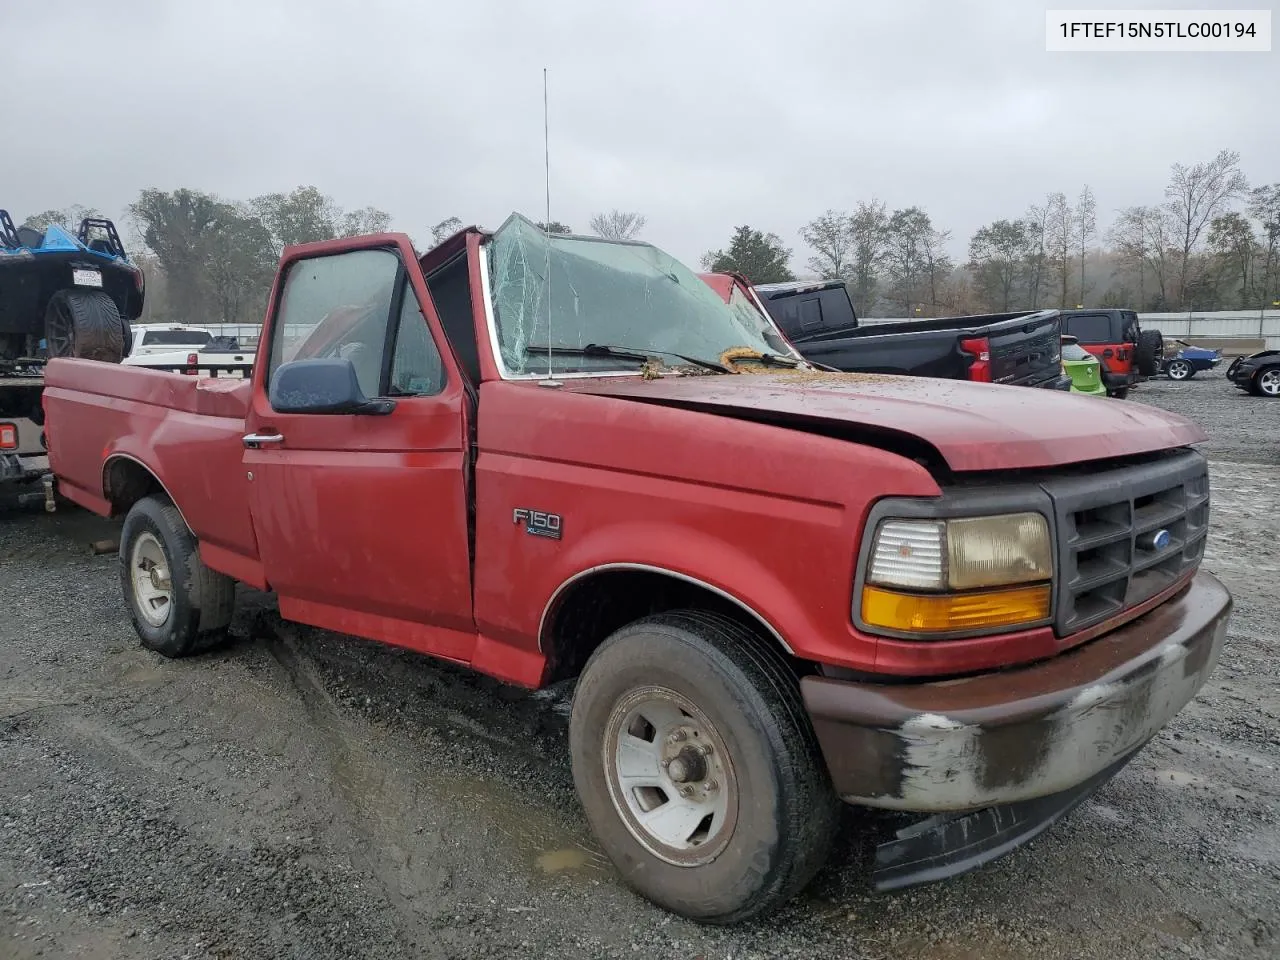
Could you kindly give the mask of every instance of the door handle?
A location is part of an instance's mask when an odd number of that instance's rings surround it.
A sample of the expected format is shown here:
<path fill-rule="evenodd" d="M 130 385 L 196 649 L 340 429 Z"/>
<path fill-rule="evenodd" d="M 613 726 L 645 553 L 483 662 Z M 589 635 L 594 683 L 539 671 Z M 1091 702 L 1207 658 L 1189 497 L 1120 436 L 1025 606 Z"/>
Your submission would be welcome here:
<path fill-rule="evenodd" d="M 251 449 L 256 449 L 264 445 L 269 445 L 280 444 L 284 438 L 282 434 L 265 434 L 251 433 L 243 436 L 242 440 L 244 447 Z"/>

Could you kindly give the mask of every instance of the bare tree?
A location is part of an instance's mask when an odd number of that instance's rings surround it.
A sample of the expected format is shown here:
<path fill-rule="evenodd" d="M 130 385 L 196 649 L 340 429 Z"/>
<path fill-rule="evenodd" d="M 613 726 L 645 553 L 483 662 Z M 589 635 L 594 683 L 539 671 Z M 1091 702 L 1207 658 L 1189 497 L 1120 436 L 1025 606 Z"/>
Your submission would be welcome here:
<path fill-rule="evenodd" d="M 1080 299 L 1082 304 L 1086 296 L 1086 285 L 1085 280 L 1086 258 L 1090 241 L 1096 237 L 1096 202 L 1090 187 L 1086 184 L 1079 195 L 1074 213 L 1075 223 L 1075 237 L 1078 247 L 1080 262 Z"/>
<path fill-rule="evenodd" d="M 1263 254 L 1263 246 L 1255 237 L 1253 225 L 1247 217 L 1237 212 L 1230 212 L 1216 218 L 1211 222 L 1208 234 L 1208 247 L 1213 253 L 1219 277 L 1229 278 L 1231 287 L 1235 287 L 1235 306 L 1247 306 L 1253 302 L 1256 284 L 1257 263 Z"/>
<path fill-rule="evenodd" d="M 1152 215 L 1159 216 L 1159 212 L 1147 207 L 1135 206 L 1121 210 L 1113 227 L 1108 236 L 1108 241 L 1114 249 L 1115 255 L 1123 267 L 1137 274 L 1138 296 L 1137 309 L 1141 311 L 1146 309 L 1146 277 L 1151 250 L 1152 239 L 1149 224 Z"/>
<path fill-rule="evenodd" d="M 816 253 L 807 262 L 808 268 L 825 278 L 846 278 L 851 266 L 855 239 L 853 234 L 851 218 L 848 214 L 831 209 L 801 227 L 799 233 L 802 239 Z"/>
<path fill-rule="evenodd" d="M 87 217 L 100 218 L 104 215 L 94 208 L 78 204 L 74 204 L 63 210 L 51 209 L 29 216 L 21 225 L 38 230 L 43 230 L 51 225 L 57 225 L 73 233 L 78 229 L 82 220 Z"/>
<path fill-rule="evenodd" d="M 386 212 L 371 206 L 367 206 L 359 209 L 343 213 L 339 221 L 339 235 L 344 236 L 355 236 L 382 233 L 387 232 L 391 225 L 391 216 Z"/>
<path fill-rule="evenodd" d="M 939 307 L 941 288 L 954 266 L 943 250 L 950 236 L 949 232 L 935 230 L 928 214 L 918 206 L 896 211 L 888 219 L 885 264 L 891 285 L 892 297 L 912 316 L 915 306 Z"/>
<path fill-rule="evenodd" d="M 438 245 L 462 228 L 462 221 L 456 217 L 449 217 L 434 225 L 431 229 L 433 244 Z"/>
<path fill-rule="evenodd" d="M 1187 294 L 1193 279 L 1194 253 L 1198 251 L 1213 219 L 1228 210 L 1231 203 L 1243 195 L 1248 187 L 1246 178 L 1239 168 L 1239 153 L 1223 149 L 1212 161 L 1198 163 L 1189 167 L 1179 164 L 1172 165 L 1170 182 L 1166 188 L 1164 208 L 1170 220 L 1170 226 L 1176 238 L 1179 255 L 1177 283 L 1177 298 L 1180 306 L 1187 306 Z"/>
<path fill-rule="evenodd" d="M 977 230 L 970 241 L 968 267 L 987 304 L 1001 311 L 1008 311 L 1012 309 L 1028 267 L 1028 253 L 1031 240 L 1028 234 L 1028 225 L 1021 221 L 998 220 Z"/>
<path fill-rule="evenodd" d="M 635 238 L 647 223 L 646 217 L 637 212 L 613 210 L 607 213 L 596 213 L 589 219 L 589 228 L 600 237 L 613 240 L 629 240 Z"/>
<path fill-rule="evenodd" d="M 852 249 L 852 292 L 856 308 L 868 314 L 876 305 L 878 289 L 886 251 L 889 219 L 885 203 L 874 199 L 870 201 L 859 202 L 849 220 L 849 226 Z"/>
<path fill-rule="evenodd" d="M 1261 276 L 1258 282 L 1260 307 L 1265 310 L 1268 303 L 1275 299 L 1280 299 L 1280 182 L 1258 187 L 1251 191 L 1248 210 L 1250 215 L 1262 225 L 1260 257 L 1262 261 Z"/>
<path fill-rule="evenodd" d="M 1066 308 L 1069 301 L 1072 252 L 1074 248 L 1074 214 L 1063 193 L 1055 192 L 1046 197 L 1046 260 L 1050 275 L 1056 279 L 1059 287 L 1057 300 L 1059 308 Z"/>
<path fill-rule="evenodd" d="M 1039 307 L 1048 275 L 1048 252 L 1049 222 L 1051 206 L 1048 200 L 1043 204 L 1032 204 L 1023 218 L 1027 225 L 1028 237 L 1028 279 L 1029 307 L 1035 309 Z"/>

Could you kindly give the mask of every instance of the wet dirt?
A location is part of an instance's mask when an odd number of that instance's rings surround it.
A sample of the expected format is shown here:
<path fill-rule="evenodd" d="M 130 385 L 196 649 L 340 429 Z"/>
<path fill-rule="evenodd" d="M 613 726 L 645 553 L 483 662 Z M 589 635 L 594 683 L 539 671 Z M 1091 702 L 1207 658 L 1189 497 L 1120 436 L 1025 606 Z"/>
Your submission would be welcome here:
<path fill-rule="evenodd" d="M 1217 376 L 1141 385 L 1125 403 L 1151 403 L 1198 419 L 1211 434 L 1212 532 L 1205 562 L 1234 592 L 1237 610 L 1219 668 L 1203 692 L 1116 779 L 1035 843 L 979 871 L 945 883 L 880 896 L 870 890 L 865 866 L 876 819 L 849 812 L 842 848 L 806 893 L 770 920 L 720 930 L 686 923 L 648 905 L 623 888 L 589 834 L 574 795 L 566 744 L 568 686 L 531 694 L 405 652 L 280 622 L 270 597 L 242 590 L 232 645 L 188 661 L 168 662 L 140 648 L 122 607 L 116 557 L 91 555 L 86 544 L 118 535 L 118 526 L 70 509 L 54 514 L 0 507 L 0 958 L 158 958 L 501 957 L 844 958 L 1272 958 L 1280 954 L 1280 588 L 1280 404 L 1244 396 Z"/>

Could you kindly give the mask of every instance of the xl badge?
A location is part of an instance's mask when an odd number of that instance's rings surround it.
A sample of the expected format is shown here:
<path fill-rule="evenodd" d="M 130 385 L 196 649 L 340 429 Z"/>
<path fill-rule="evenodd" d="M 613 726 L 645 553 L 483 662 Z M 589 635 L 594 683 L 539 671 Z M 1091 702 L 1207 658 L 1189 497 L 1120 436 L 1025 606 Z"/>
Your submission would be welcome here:
<path fill-rule="evenodd" d="M 513 522 L 518 525 L 524 523 L 526 534 L 560 540 L 562 535 L 562 517 L 557 514 L 521 508 L 513 510 Z"/>

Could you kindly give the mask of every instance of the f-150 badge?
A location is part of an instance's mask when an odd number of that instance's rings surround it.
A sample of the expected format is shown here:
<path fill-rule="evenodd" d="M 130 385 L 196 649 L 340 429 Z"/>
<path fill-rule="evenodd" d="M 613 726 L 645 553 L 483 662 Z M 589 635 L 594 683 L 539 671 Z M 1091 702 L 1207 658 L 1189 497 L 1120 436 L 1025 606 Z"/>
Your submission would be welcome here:
<path fill-rule="evenodd" d="M 562 535 L 562 517 L 557 514 L 521 508 L 513 510 L 513 522 L 518 525 L 524 523 L 526 534 L 560 540 Z"/>

